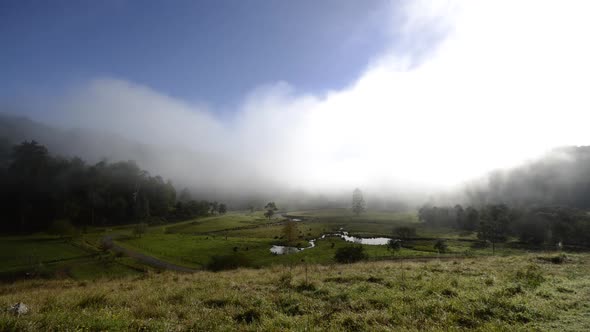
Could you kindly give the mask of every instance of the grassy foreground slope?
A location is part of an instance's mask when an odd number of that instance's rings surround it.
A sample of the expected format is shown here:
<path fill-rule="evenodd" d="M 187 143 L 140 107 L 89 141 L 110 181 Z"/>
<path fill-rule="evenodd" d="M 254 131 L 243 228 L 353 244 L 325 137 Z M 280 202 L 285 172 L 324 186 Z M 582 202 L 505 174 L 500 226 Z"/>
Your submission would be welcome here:
<path fill-rule="evenodd" d="M 19 318 L 4 311 L 0 313 L 0 330 L 140 330 L 144 329 L 172 331 L 177 330 L 225 331 L 230 330 L 294 331 L 309 330 L 389 331 L 393 330 L 532 330 L 579 331 L 590 330 L 590 254 L 569 255 L 565 262 L 553 261 L 543 256 L 530 254 L 510 257 L 481 257 L 451 261 L 415 261 L 397 262 L 376 262 L 347 265 L 312 265 L 307 268 L 307 283 L 305 264 L 294 267 L 279 266 L 262 269 L 242 269 L 224 272 L 171 273 L 149 274 L 142 277 L 99 281 L 92 283 L 64 280 L 19 282 L 0 286 L 0 305 L 6 307 L 20 301 L 30 306 L 32 312 Z"/>

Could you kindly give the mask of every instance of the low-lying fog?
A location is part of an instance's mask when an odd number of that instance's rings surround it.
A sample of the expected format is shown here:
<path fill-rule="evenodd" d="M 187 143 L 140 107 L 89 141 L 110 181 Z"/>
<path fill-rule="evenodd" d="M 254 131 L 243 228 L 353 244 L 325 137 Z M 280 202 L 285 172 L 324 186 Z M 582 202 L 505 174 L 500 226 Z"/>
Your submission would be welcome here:
<path fill-rule="evenodd" d="M 588 144 L 587 125 L 590 95 L 586 92 L 590 75 L 590 48 L 585 41 L 590 28 L 583 2 L 558 4 L 550 2 L 475 2 L 426 10 L 421 3 L 408 4 L 402 24 L 394 27 L 398 43 L 387 52 L 375 56 L 361 76 L 344 89 L 323 94 L 303 94 L 287 82 L 275 82 L 255 88 L 231 112 L 221 112 L 203 103 L 183 100 L 121 78 L 99 78 L 73 87 L 64 95 L 35 103 L 37 108 L 43 103 L 43 112 L 21 112 L 68 132 L 57 139 L 31 137 L 59 152 L 79 155 L 94 163 L 101 158 L 137 160 L 141 167 L 172 180 L 178 188 L 186 187 L 218 197 L 246 197 L 250 195 L 294 197 L 304 193 L 330 201 L 348 201 L 353 188 L 359 187 L 373 197 L 373 202 L 395 200 L 400 196 L 422 202 L 434 193 L 451 190 L 465 181 L 481 176 L 492 169 L 515 166 L 558 146 Z"/>

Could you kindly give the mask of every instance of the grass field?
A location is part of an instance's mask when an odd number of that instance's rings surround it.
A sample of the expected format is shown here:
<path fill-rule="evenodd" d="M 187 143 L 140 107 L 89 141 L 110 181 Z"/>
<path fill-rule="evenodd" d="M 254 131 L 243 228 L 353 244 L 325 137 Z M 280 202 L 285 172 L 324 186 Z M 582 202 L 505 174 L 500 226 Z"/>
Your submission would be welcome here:
<path fill-rule="evenodd" d="M 307 247 L 311 239 L 343 229 L 361 236 L 390 236 L 393 228 L 406 224 L 416 228 L 418 237 L 403 241 L 403 248 L 394 255 L 383 246 L 363 245 L 369 261 L 350 265 L 334 264 L 334 254 L 338 248 L 355 245 L 336 236 L 315 241 L 316 247 L 287 255 L 274 255 L 269 250 L 272 245 L 285 243 L 282 235 L 284 218 L 264 219 L 260 213 L 234 213 L 151 227 L 140 237 L 132 236 L 133 226 L 93 229 L 79 237 L 67 240 L 42 234 L 0 238 L 0 274 L 7 283 L 0 284 L 0 306 L 6 307 L 22 301 L 32 308 L 29 314 L 19 318 L 0 310 L 0 330 L 182 330 L 223 331 L 227 330 L 262 331 L 345 330 L 356 331 L 423 330 L 530 330 L 581 331 L 590 329 L 590 254 L 567 254 L 565 261 L 553 253 L 516 248 L 513 243 L 499 244 L 494 257 L 490 249 L 476 247 L 475 234 L 464 234 L 453 230 L 425 228 L 413 214 L 385 213 L 366 213 L 356 217 L 347 210 L 328 210 L 291 212 L 289 216 L 298 219 L 298 247 Z M 99 250 L 103 238 L 113 238 L 118 246 L 176 265 L 202 270 L 211 262 L 213 256 L 240 255 L 251 269 L 246 268 L 218 273 L 203 271 L 191 273 L 165 272 L 144 265 L 145 261 Z M 433 247 L 438 238 L 445 238 L 449 251 L 440 254 Z"/>
<path fill-rule="evenodd" d="M 42 235 L 36 236 L 4 237 L 0 238 L 0 260 L 2 263 L 0 270 L 10 269 L 25 265 L 32 265 L 72 259 L 87 256 L 88 252 L 61 239 Z"/>
<path fill-rule="evenodd" d="M 82 280 L 109 277 L 118 277 L 139 274 L 143 267 L 130 259 L 124 258 L 116 258 L 108 254 L 102 254 L 83 245 L 81 240 L 73 241 L 61 239 L 54 236 L 40 235 L 5 237 L 0 238 L 0 278 L 7 280 L 21 279 L 26 276 L 33 278 L 70 278 Z"/>
<path fill-rule="evenodd" d="M 184 222 L 171 226 L 167 226 L 163 228 L 166 233 L 202 234 L 220 232 L 232 229 L 248 227 L 255 227 L 280 220 L 280 215 L 270 220 L 264 218 L 261 212 L 256 212 L 254 213 L 230 213 L 222 215 L 203 218 L 188 222 Z"/>
<path fill-rule="evenodd" d="M 260 213 L 231 213 L 226 215 L 204 218 L 172 225 L 154 227 L 141 237 L 121 237 L 118 242 L 123 246 L 176 264 L 193 268 L 204 268 L 214 255 L 230 255 L 237 252 L 246 257 L 253 268 L 278 264 L 290 264 L 308 262 L 325 264 L 334 262 L 335 251 L 340 247 L 354 245 L 334 236 L 316 241 L 316 247 L 298 253 L 285 256 L 272 254 L 269 249 L 274 244 L 283 245 L 285 241 L 282 237 L 283 225 L 280 221 L 285 219 L 277 218 L 270 221 L 263 218 Z M 425 228 L 417 219 L 415 214 L 384 212 L 366 213 L 356 216 L 346 209 L 331 209 L 329 210 L 299 211 L 287 213 L 288 217 L 300 219 L 297 223 L 299 234 L 296 247 L 305 247 L 309 245 L 309 240 L 316 239 L 323 234 L 334 233 L 342 229 L 359 236 L 392 236 L 392 229 L 406 224 L 416 228 L 418 239 L 404 241 L 404 249 L 395 254 L 399 257 L 411 257 L 436 256 L 440 254 L 433 248 L 437 238 L 447 238 L 448 251 L 441 256 L 459 256 L 490 255 L 492 250 L 485 248 L 472 248 L 475 234 L 461 234 L 455 230 Z M 375 246 L 365 245 L 365 250 L 371 260 L 389 259 L 393 255 L 383 246 Z M 497 255 L 524 254 L 524 250 L 511 249 L 499 244 Z"/>
<path fill-rule="evenodd" d="M 243 269 L 217 273 L 205 272 L 186 274 L 169 272 L 112 280 L 105 279 L 92 283 L 64 280 L 19 282 L 0 286 L 0 306 L 6 307 L 20 301 L 28 304 L 31 312 L 18 318 L 4 311 L 0 312 L 0 330 L 115 330 L 278 331 L 328 330 L 337 331 L 443 330 L 590 331 L 590 254 L 569 255 L 566 261 L 554 265 L 547 255 L 530 254 L 517 256 L 421 262 L 415 261 L 397 262 L 375 262 L 346 265 L 300 265 L 295 267 L 279 266 L 257 270 Z"/>
<path fill-rule="evenodd" d="M 151 227 L 140 237 L 131 236 L 133 226 L 92 229 L 81 237 L 68 241 L 43 234 L 18 237 L 3 237 L 0 246 L 0 278 L 13 281 L 15 276 L 34 275 L 46 277 L 67 277 L 77 279 L 87 279 L 105 276 L 114 277 L 137 274 L 150 268 L 130 258 L 101 254 L 98 247 L 104 237 L 113 237 L 120 246 L 173 264 L 195 269 L 205 269 L 213 257 L 239 254 L 246 258 L 246 266 L 255 267 L 309 263 L 330 264 L 334 262 L 334 254 L 339 247 L 354 245 L 335 236 L 315 241 L 317 247 L 288 255 L 275 255 L 270 252 L 271 245 L 285 245 L 282 232 L 284 218 L 279 215 L 270 220 L 263 218 L 262 212 L 244 213 L 233 212 L 228 214 Z M 416 228 L 418 238 L 404 241 L 403 248 L 395 257 L 480 256 L 491 255 L 491 250 L 487 248 L 474 248 L 474 234 L 461 234 L 454 230 L 425 228 L 417 219 L 415 213 L 369 212 L 356 216 L 346 209 L 289 212 L 287 216 L 300 219 L 297 223 L 299 238 L 294 245 L 307 248 L 310 240 L 319 238 L 323 234 L 333 233 L 343 229 L 359 236 L 392 236 L 392 230 L 397 226 L 408 225 Z M 386 247 L 365 245 L 365 250 L 370 260 L 392 259 L 392 253 L 387 251 Z M 513 249 L 506 245 L 498 245 L 497 255 L 526 254 L 525 250 Z M 433 248 L 437 238 L 447 238 L 448 252 L 440 254 Z"/>

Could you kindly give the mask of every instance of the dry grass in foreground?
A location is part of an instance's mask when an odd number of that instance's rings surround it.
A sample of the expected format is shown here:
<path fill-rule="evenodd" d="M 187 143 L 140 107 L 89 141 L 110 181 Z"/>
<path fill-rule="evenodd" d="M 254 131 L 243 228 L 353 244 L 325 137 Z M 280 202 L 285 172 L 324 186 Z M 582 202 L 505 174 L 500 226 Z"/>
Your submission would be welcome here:
<path fill-rule="evenodd" d="M 580 331 L 590 330 L 590 254 L 568 255 L 565 261 L 553 254 L 521 256 L 477 258 L 453 261 L 403 262 L 382 262 L 324 266 L 308 266 L 307 279 L 304 264 L 293 268 L 281 266 L 257 270 L 245 269 L 224 272 L 172 273 L 150 274 L 142 277 L 82 282 L 67 280 L 19 282 L 0 286 L 0 304 L 4 309 L 18 302 L 26 303 L 31 311 L 19 318 L 4 310 L 0 314 L 0 331 L 19 330 L 124 330 L 199 331 L 256 330 L 269 331 L 292 330 L 374 331 L 407 330 L 538 330 Z"/>

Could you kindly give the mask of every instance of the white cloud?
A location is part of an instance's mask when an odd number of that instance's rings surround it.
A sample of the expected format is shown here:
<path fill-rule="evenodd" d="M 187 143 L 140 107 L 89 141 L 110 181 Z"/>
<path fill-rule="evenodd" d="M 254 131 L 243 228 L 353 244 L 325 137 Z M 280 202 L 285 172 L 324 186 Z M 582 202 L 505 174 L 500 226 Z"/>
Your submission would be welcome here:
<path fill-rule="evenodd" d="M 584 1 L 484 1 L 455 2 L 441 1 L 430 7 L 431 2 L 409 2 L 405 24 L 400 29 L 404 37 L 392 46 L 392 51 L 378 57 L 356 81 L 347 88 L 320 96 L 299 94 L 285 82 L 258 88 L 248 96 L 229 122 L 218 120 L 209 110 L 161 94 L 148 88 L 115 79 L 97 80 L 68 100 L 63 122 L 71 126 L 105 128 L 143 142 L 168 146 L 178 146 L 231 161 L 229 165 L 191 163 L 190 170 L 212 174 L 217 170 L 231 173 L 234 183 L 252 178 L 252 172 L 288 187 L 312 190 L 346 189 L 356 186 L 384 188 L 448 186 L 479 175 L 490 169 L 514 165 L 556 146 L 571 144 L 590 144 L 587 126 L 590 110 L 590 95 L 586 89 L 590 84 L 590 44 L 586 41 L 590 23 L 585 17 L 589 4 Z M 429 42 L 438 45 L 425 51 L 425 44 Z M 400 53 L 400 44 L 406 51 Z"/>

